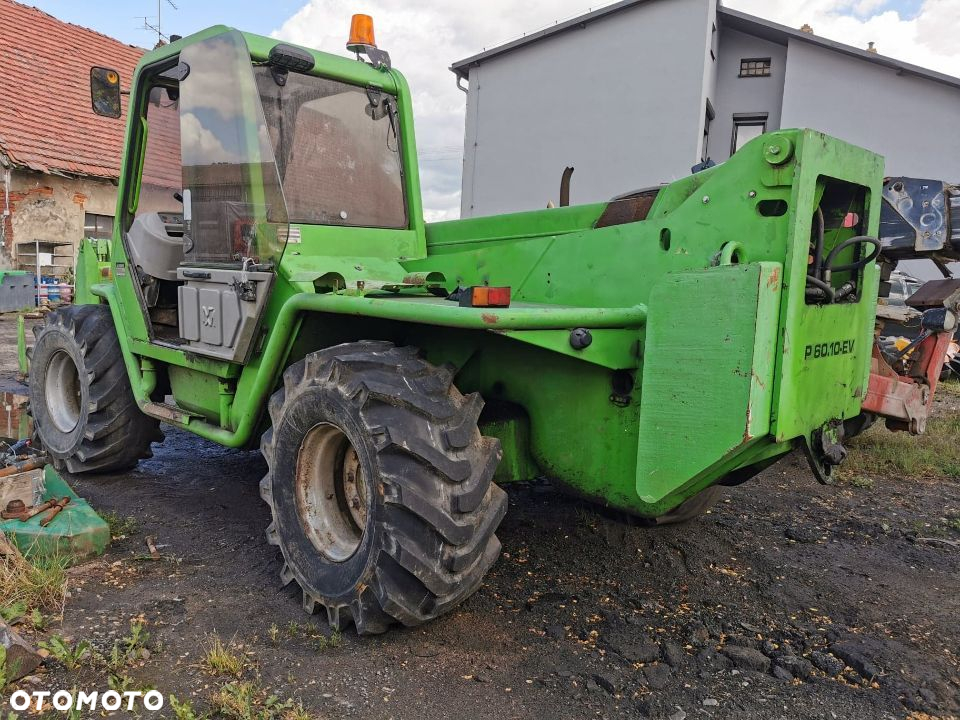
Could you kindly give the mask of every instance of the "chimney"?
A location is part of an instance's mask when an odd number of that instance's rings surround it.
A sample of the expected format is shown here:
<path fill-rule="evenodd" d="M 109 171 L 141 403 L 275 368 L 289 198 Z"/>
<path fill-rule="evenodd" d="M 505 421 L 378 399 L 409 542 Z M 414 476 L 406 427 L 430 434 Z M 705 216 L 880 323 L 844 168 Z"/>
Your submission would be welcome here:
<path fill-rule="evenodd" d="M 869 41 L 866 51 L 872 53 L 877 54 L 878 52 L 873 41 Z"/>
<path fill-rule="evenodd" d="M 800 28 L 801 33 L 802 32 L 808 33 L 810 34 L 814 34 L 813 27 L 806 23 Z"/>

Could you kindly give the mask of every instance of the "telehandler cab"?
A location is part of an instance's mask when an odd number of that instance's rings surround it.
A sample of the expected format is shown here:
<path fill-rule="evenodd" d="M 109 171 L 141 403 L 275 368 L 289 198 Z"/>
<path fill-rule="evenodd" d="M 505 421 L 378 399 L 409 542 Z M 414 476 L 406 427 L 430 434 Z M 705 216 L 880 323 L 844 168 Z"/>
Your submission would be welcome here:
<path fill-rule="evenodd" d="M 324 608 L 331 625 L 376 634 L 395 622 L 416 626 L 453 608 L 477 589 L 501 549 L 495 533 L 508 505 L 499 484 L 547 475 L 560 487 L 606 506 L 661 522 L 684 520 L 706 509 L 720 484 L 742 483 L 799 445 L 804 448 L 822 481 L 844 456 L 842 440 L 879 416 L 916 433 L 922 428 L 956 316 L 942 301 L 923 316 L 926 328 L 905 368 L 889 365 L 873 346 L 882 250 L 955 258 L 960 242 L 956 189 L 924 187 L 942 211 L 939 245 L 915 229 L 905 202 L 919 188 L 884 186 L 882 158 L 812 130 L 782 130 L 756 138 L 725 163 L 663 186 L 595 204 L 432 224 L 423 220 L 410 91 L 361 15 L 349 45 L 358 58 L 339 57 L 218 26 L 146 53 L 123 101 L 119 74 L 105 67 L 91 70 L 93 109 L 108 117 L 128 116 L 114 237 L 108 246 L 85 240 L 76 263 L 76 304 L 48 314 L 31 350 L 31 405 L 39 439 L 60 467 L 77 474 L 132 468 L 162 437 L 161 422 L 233 448 L 260 447 L 269 468 L 260 490 L 273 515 L 266 538 L 283 552 L 282 582 L 299 584 L 307 612 Z M 880 244 L 881 203 L 889 195 L 884 222 L 900 234 Z"/>

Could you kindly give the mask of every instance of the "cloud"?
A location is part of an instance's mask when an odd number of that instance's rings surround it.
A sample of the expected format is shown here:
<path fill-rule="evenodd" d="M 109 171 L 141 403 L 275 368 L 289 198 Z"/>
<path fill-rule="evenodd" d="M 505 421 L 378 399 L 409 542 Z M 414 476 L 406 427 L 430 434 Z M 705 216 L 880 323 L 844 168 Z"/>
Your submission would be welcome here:
<path fill-rule="evenodd" d="M 917 14 L 911 18 L 903 18 L 895 9 L 888 9 L 891 3 L 886 0 L 810 0 L 800 4 L 793 0 L 728 0 L 726 6 L 794 27 L 809 23 L 818 36 L 866 49 L 868 42 L 874 42 L 881 54 L 951 75 L 960 75 L 960 45 L 956 39 L 956 19 L 960 17 L 960 0 L 924 0 Z"/>
<path fill-rule="evenodd" d="M 225 147 L 221 141 L 220 137 L 223 133 L 216 133 L 204 125 L 195 114 L 189 112 L 182 114 L 181 121 L 182 154 L 184 165 L 205 165 L 217 163 L 234 163 L 239 161 L 238 155 Z"/>
<path fill-rule="evenodd" d="M 589 10 L 589 0 L 529 0 L 521 4 L 510 0 L 488 0 L 482 3 L 442 0 L 367 0 L 361 9 L 353 0 L 311 0 L 272 34 L 276 37 L 343 56 L 351 15 L 359 9 L 375 18 L 378 45 L 390 52 L 394 64 L 405 73 L 412 90 L 426 216 L 433 221 L 458 217 L 465 97 L 456 87 L 454 75 L 447 68 L 453 62 Z M 882 54 L 955 75 L 960 74 L 960 43 L 956 42 L 955 18 L 960 17 L 960 0 L 924 0 L 917 16 L 906 20 L 889 8 L 890 0 L 808 0 L 800 4 L 794 0 L 729 0 L 725 5 L 797 28 L 809 22 L 818 35 L 863 48 L 872 40 Z"/>

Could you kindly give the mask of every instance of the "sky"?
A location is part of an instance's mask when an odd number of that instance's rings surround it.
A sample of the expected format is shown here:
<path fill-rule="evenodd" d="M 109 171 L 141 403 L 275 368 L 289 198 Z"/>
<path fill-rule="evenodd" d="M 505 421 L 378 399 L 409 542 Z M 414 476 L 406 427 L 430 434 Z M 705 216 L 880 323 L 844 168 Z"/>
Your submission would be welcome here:
<path fill-rule="evenodd" d="M 347 55 L 344 46 L 352 13 L 361 12 L 374 16 L 378 46 L 389 51 L 394 64 L 407 76 L 413 95 L 425 212 L 428 221 L 458 218 L 465 96 L 456 87 L 454 75 L 447 69 L 452 62 L 591 10 L 590 0 L 425 0 L 245 0 L 160 0 L 161 32 L 185 35 L 221 22 L 243 30 L 265 34 L 336 54 Z M 960 0 L 725 0 L 724 5 L 793 27 L 810 24 L 818 36 L 864 48 L 872 40 L 881 54 L 960 77 Z M 157 0 L 103 0 L 93 3 L 70 0 L 22 0 L 67 21 L 82 24 L 136 46 L 153 47 L 158 35 L 143 28 L 144 19 L 156 26 Z M 595 0 L 594 9 L 610 2 Z"/>

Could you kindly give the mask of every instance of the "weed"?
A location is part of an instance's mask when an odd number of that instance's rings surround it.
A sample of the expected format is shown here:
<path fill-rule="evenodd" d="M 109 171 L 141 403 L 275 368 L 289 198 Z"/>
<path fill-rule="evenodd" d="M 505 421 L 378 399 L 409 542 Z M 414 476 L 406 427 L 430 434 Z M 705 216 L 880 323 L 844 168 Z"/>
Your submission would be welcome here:
<path fill-rule="evenodd" d="M 35 608 L 31 611 L 29 618 L 29 623 L 34 630 L 43 630 L 46 624 L 45 619 L 39 609 Z"/>
<path fill-rule="evenodd" d="M 342 635 L 339 630 L 335 630 L 329 637 L 319 633 L 313 635 L 312 638 L 314 648 L 320 652 L 330 649 L 334 649 L 340 647 L 342 644 Z"/>
<path fill-rule="evenodd" d="M 221 688 L 211 698 L 213 709 L 224 717 L 233 720 L 311 720 L 311 716 L 300 703 L 296 703 L 292 700 L 282 700 L 255 682 L 231 682 Z"/>
<path fill-rule="evenodd" d="M 150 638 L 150 633 L 146 632 L 145 627 L 145 623 L 141 621 L 131 621 L 130 628 L 130 634 L 121 639 L 124 644 L 127 657 L 133 659 L 140 656 L 145 648 Z"/>
<path fill-rule="evenodd" d="M 960 517 L 955 518 L 947 519 L 946 523 L 947 527 L 960 532 Z"/>
<path fill-rule="evenodd" d="M 40 642 L 39 646 L 49 652 L 51 656 L 62 664 L 69 670 L 74 670 L 80 666 L 84 660 L 93 656 L 92 645 L 87 640 L 81 640 L 71 645 L 59 635 L 54 635 L 49 640 Z"/>
<path fill-rule="evenodd" d="M 276 695 L 271 694 L 259 685 L 252 682 L 232 682 L 223 686 L 212 696 L 211 701 L 215 711 L 232 720 L 285 720 L 289 717 L 288 713 L 292 710 L 302 711 L 302 707 L 294 705 L 292 700 L 281 701 Z"/>
<path fill-rule="evenodd" d="M 175 720 L 204 720 L 209 716 L 206 714 L 198 715 L 193 708 L 192 703 L 188 700 L 180 701 L 174 695 L 170 695 L 169 699 L 171 710 L 173 711 Z"/>
<path fill-rule="evenodd" d="M 14 603 L 0 607 L 0 619 L 11 624 L 15 622 L 26 615 L 27 609 L 26 603 L 22 601 L 19 601 Z"/>
<path fill-rule="evenodd" d="M 204 655 L 203 663 L 210 672 L 219 675 L 230 675 L 239 677 L 244 669 L 244 659 L 230 647 L 224 645 L 218 637 L 214 637 Z"/>
<path fill-rule="evenodd" d="M 67 583 L 66 567 L 67 559 L 58 555 L 48 556 L 40 556 L 29 561 L 17 551 L 5 557 L 0 566 L 0 597 L 4 598 L 6 611 L 17 611 L 19 617 L 35 607 L 56 614 L 62 613 Z M 6 612 L 0 612 L 7 619 Z"/>
<path fill-rule="evenodd" d="M 313 720 L 313 716 L 304 708 L 302 704 L 296 703 L 286 710 L 282 716 L 282 720 Z"/>
<path fill-rule="evenodd" d="M 280 629 L 275 623 L 270 626 L 268 632 L 268 636 L 271 644 L 275 646 L 279 645 L 280 633 Z"/>
<path fill-rule="evenodd" d="M 108 688 L 121 694 L 121 695 L 136 688 L 135 681 L 127 675 L 116 674 L 110 674 L 108 677 Z"/>
<path fill-rule="evenodd" d="M 102 659 L 108 670 L 113 674 L 118 674 L 129 662 L 138 660 L 147 657 L 146 646 L 150 638 L 150 633 L 145 630 L 145 623 L 134 619 L 130 624 L 129 634 L 115 641 L 108 656 Z"/>
<path fill-rule="evenodd" d="M 104 513 L 100 513 L 100 517 L 109 525 L 110 534 L 112 539 L 119 539 L 127 537 L 136 533 L 138 526 L 136 519 L 130 516 L 125 517 L 114 511 Z"/>
<path fill-rule="evenodd" d="M 7 665 L 7 649 L 2 645 L 0 645 L 0 691 L 3 691 L 6 687 L 9 681 L 17 675 L 19 668 L 12 665 L 10 666 Z"/>
<path fill-rule="evenodd" d="M 286 630 L 287 634 L 291 637 L 297 637 L 300 633 L 301 629 L 301 625 L 296 621 L 291 620 L 288 624 Z"/>
<path fill-rule="evenodd" d="M 874 480 L 871 478 L 863 476 L 853 476 L 849 481 L 853 486 L 861 489 L 872 490 L 874 487 Z"/>

